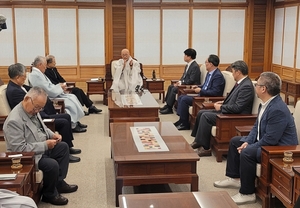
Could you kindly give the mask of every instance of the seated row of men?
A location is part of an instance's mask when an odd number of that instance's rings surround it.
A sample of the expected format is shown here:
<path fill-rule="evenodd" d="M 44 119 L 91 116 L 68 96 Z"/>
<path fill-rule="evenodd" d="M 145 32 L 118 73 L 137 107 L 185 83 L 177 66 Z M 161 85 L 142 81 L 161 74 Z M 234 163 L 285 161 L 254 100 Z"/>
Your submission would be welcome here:
<path fill-rule="evenodd" d="M 75 95 L 68 93 L 65 87 L 64 80 L 57 71 L 55 67 L 55 59 L 52 55 L 47 57 L 48 65 L 46 63 L 46 57 L 38 56 L 33 63 L 32 71 L 29 75 L 29 82 L 31 86 L 25 85 L 26 75 L 26 67 L 20 63 L 9 65 L 8 72 L 10 79 L 8 84 L 6 93 L 8 102 L 12 110 L 4 123 L 3 130 L 7 148 L 7 151 L 22 152 L 36 152 L 35 157 L 36 167 L 43 171 L 43 201 L 56 205 L 64 205 L 68 203 L 68 199 L 60 195 L 62 193 L 71 193 L 78 189 L 78 185 L 69 185 L 64 180 L 67 174 L 70 162 L 79 162 L 81 159 L 70 154 L 80 154 L 82 150 L 73 148 L 73 132 L 81 133 L 86 131 L 87 125 L 79 123 L 79 120 L 84 114 L 81 104 L 85 104 L 88 108 L 88 113 L 98 113 L 102 111 L 97 109 L 80 88 L 73 89 Z M 57 114 L 52 102 L 49 98 L 63 98 L 65 103 L 66 113 Z M 55 129 L 58 133 L 53 132 L 45 126 L 41 118 L 54 118 Z M 51 81 L 45 75 L 46 66 L 51 67 L 46 69 L 57 73 Z"/>
<path fill-rule="evenodd" d="M 191 134 L 195 139 L 191 146 L 197 150 L 199 156 L 206 156 L 211 155 L 210 144 L 211 132 L 212 126 L 216 125 L 216 118 L 217 114 L 250 114 L 252 110 L 252 106 L 255 94 L 260 98 L 262 102 L 259 107 L 259 111 L 257 120 L 248 136 L 244 137 L 233 137 L 230 142 L 227 158 L 226 175 L 228 178 L 224 180 L 214 182 L 214 186 L 220 188 L 238 188 L 239 192 L 231 198 L 238 204 L 253 203 L 256 201 L 255 190 L 256 164 L 261 162 L 261 146 L 288 145 L 297 145 L 298 141 L 294 119 L 286 105 L 280 96 L 281 80 L 279 76 L 272 72 L 265 72 L 261 74 L 254 88 L 252 82 L 248 76 L 248 65 L 243 61 L 236 61 L 231 66 L 234 79 L 236 84 L 224 100 L 214 103 L 214 110 L 201 110 L 198 112 L 196 122 Z M 224 89 L 224 78 L 218 69 L 219 59 L 216 55 L 210 55 L 205 62 L 206 68 L 208 72 L 204 84 L 193 87 L 200 96 L 221 96 Z M 188 107 L 192 105 L 192 97 L 186 95 L 178 97 L 178 102 L 177 113 L 180 117 L 178 121 L 174 123 L 178 130 L 182 130 L 189 129 L 189 124 Z M 173 113 L 172 109 L 177 91 L 178 83 L 169 87 L 166 101 L 166 105 L 160 110 L 161 114 Z M 185 50 L 185 61 L 189 62 L 181 79 L 181 83 L 189 83 L 185 79 L 192 70 L 200 71 L 196 64 L 193 68 L 191 62 L 195 63 L 196 52 L 192 49 L 189 55 Z M 206 92 L 213 92 L 211 95 Z"/>

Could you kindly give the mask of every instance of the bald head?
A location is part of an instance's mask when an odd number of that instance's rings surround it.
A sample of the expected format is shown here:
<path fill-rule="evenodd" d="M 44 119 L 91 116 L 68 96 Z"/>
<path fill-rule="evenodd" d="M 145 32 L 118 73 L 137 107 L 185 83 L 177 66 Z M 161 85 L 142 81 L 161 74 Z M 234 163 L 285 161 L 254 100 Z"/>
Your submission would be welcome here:
<path fill-rule="evenodd" d="M 127 61 L 129 58 L 130 57 L 130 53 L 128 49 L 123 49 L 121 52 L 121 56 L 124 61 Z"/>

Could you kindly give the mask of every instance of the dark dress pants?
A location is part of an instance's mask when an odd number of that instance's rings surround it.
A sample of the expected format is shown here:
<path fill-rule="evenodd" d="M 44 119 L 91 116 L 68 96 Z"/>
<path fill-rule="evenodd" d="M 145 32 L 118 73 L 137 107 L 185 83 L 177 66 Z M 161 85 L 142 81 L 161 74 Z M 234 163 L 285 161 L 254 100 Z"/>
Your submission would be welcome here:
<path fill-rule="evenodd" d="M 191 135 L 196 137 L 194 141 L 205 149 L 207 150 L 210 149 L 210 145 L 211 133 L 212 126 L 215 126 L 216 124 L 216 115 L 220 113 L 220 111 L 212 110 L 200 110 L 197 115 L 197 116 L 194 128 Z"/>
<path fill-rule="evenodd" d="M 68 145 L 64 142 L 60 142 L 55 145 L 53 149 L 45 151 L 38 163 L 38 167 L 42 172 L 43 170 L 43 195 L 48 198 L 56 197 L 54 196 L 58 195 L 58 192 L 56 187 L 58 186 L 58 185 L 63 183 L 65 178 L 66 178 L 68 172 L 69 162 L 69 149 Z"/>
<path fill-rule="evenodd" d="M 55 129 L 62 137 L 62 141 L 66 142 L 70 148 L 74 146 L 72 142 L 74 139 L 71 126 L 71 119 L 69 114 L 52 114 L 54 115 L 49 115 L 50 118 L 54 118 L 55 119 L 54 121 L 55 125 Z"/>
<path fill-rule="evenodd" d="M 241 146 L 245 142 L 241 141 L 242 136 L 236 136 L 231 139 L 229 146 L 229 149 L 227 157 L 226 176 L 233 178 L 240 178 L 241 182 L 241 187 L 239 191 L 242 194 L 251 194 L 255 193 L 255 187 L 256 169 L 256 165 L 261 162 L 261 148 L 253 147 L 248 146 L 239 153 L 238 152 L 237 148 Z"/>
<path fill-rule="evenodd" d="M 75 87 L 72 90 L 72 94 L 74 94 L 78 99 L 82 106 L 84 106 L 84 105 L 88 108 L 92 106 L 93 103 L 87 96 L 83 91 L 82 89 Z"/>
<path fill-rule="evenodd" d="M 178 92 L 178 88 L 173 85 L 169 85 L 167 92 L 166 97 L 165 99 L 167 104 L 169 107 L 173 107 L 174 104 L 176 100 L 176 95 Z"/>
<path fill-rule="evenodd" d="M 177 102 L 178 102 L 177 111 L 177 115 L 180 116 L 180 119 L 179 119 L 181 122 L 185 127 L 189 127 L 189 107 L 192 106 L 193 98 L 192 96 L 185 95 L 181 95 L 180 97 L 179 95 Z"/>

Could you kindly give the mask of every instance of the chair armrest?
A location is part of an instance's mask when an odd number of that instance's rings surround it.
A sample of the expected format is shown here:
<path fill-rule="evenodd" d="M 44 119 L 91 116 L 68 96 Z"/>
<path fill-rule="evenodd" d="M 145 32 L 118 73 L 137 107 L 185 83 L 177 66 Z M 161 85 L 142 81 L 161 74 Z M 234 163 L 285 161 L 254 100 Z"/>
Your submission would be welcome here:
<path fill-rule="evenodd" d="M 217 119 L 225 120 L 226 119 L 248 119 L 248 118 L 250 119 L 257 118 L 257 114 L 217 114 Z"/>
<path fill-rule="evenodd" d="M 55 110 L 59 113 L 65 113 L 65 106 L 64 99 L 60 98 L 50 98 L 50 99 L 53 103 Z"/>
<path fill-rule="evenodd" d="M 171 80 L 171 85 L 172 85 L 178 82 L 179 81 L 181 80 Z"/>
<path fill-rule="evenodd" d="M 7 117 L 8 116 L 0 116 L 0 130 L 4 129 L 3 128 L 3 125 Z"/>
<path fill-rule="evenodd" d="M 215 103 L 210 102 L 212 103 L 207 103 L 203 102 L 202 105 L 204 109 L 215 109 L 214 104 Z"/>
<path fill-rule="evenodd" d="M 66 82 L 67 87 L 75 87 L 75 85 L 76 87 L 75 82 Z"/>
<path fill-rule="evenodd" d="M 48 127 L 46 128 L 48 128 L 52 131 L 55 132 L 55 121 L 54 123 L 55 119 L 43 119 L 44 124 Z"/>
<path fill-rule="evenodd" d="M 196 94 L 197 96 L 198 92 L 197 94 L 194 89 L 188 88 L 189 89 L 186 88 L 182 90 L 184 91 L 183 92 L 186 94 Z"/>

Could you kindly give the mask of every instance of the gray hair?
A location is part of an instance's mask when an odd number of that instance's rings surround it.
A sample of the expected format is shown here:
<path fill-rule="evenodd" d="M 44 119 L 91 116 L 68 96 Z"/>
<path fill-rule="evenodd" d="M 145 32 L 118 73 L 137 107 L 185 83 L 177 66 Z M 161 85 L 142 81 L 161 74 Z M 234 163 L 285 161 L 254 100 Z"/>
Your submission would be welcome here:
<path fill-rule="evenodd" d="M 33 87 L 29 90 L 25 96 L 28 97 L 35 98 L 41 96 L 45 97 L 46 99 L 48 95 L 47 94 L 44 89 L 38 86 L 34 86 L 36 87 Z"/>
<path fill-rule="evenodd" d="M 242 60 L 238 60 L 231 64 L 231 68 L 235 70 L 235 71 L 239 71 L 238 70 L 244 75 L 248 75 L 248 68 L 247 64 L 243 61 Z"/>
<path fill-rule="evenodd" d="M 46 58 L 42 56 L 37 56 L 34 60 L 32 64 L 32 66 L 36 67 L 41 63 L 46 60 Z"/>
<path fill-rule="evenodd" d="M 13 79 L 17 77 L 17 76 L 21 76 L 25 74 L 26 72 L 26 68 L 23 64 L 19 63 L 15 63 L 17 64 L 13 64 L 8 67 L 8 74 L 11 79 Z"/>
<path fill-rule="evenodd" d="M 281 78 L 276 73 L 272 72 L 262 72 L 260 76 L 260 81 L 263 83 L 260 83 L 260 84 L 265 86 L 269 95 L 274 96 L 280 93 L 280 91 L 282 84 Z"/>
<path fill-rule="evenodd" d="M 51 55 L 48 55 L 46 58 L 47 64 L 54 62 L 53 61 L 54 58 L 55 60 L 55 56 Z"/>

